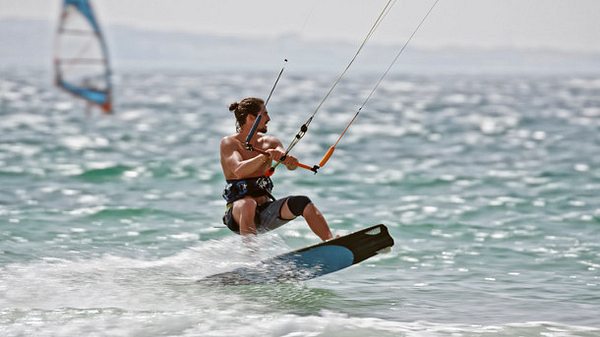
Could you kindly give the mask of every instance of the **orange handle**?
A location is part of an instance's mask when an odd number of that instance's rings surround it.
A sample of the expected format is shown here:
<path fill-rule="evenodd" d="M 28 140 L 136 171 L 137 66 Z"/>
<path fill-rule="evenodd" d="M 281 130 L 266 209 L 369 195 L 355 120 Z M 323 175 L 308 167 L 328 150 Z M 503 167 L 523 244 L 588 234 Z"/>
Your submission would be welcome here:
<path fill-rule="evenodd" d="M 297 166 L 304 169 L 314 172 L 313 167 L 310 166 L 302 163 L 298 163 Z M 265 172 L 265 174 L 268 178 L 269 177 L 273 175 L 275 171 L 276 170 L 272 167 Z M 269 155 L 266 151 L 259 149 L 253 148 L 253 151 L 255 151 L 261 154 L 269 156 Z"/>
<path fill-rule="evenodd" d="M 297 166 L 304 169 L 309 170 L 311 170 L 311 172 L 313 168 L 312 167 L 302 163 L 298 163 Z"/>
<path fill-rule="evenodd" d="M 335 146 L 331 146 L 321 160 L 318 166 L 321 167 L 325 166 L 325 165 L 335 151 Z"/>
<path fill-rule="evenodd" d="M 313 167 L 310 166 L 302 163 L 298 163 L 297 166 L 304 169 L 314 172 Z M 275 171 L 275 167 L 271 167 L 265 172 L 265 176 L 269 177 L 273 175 Z"/>

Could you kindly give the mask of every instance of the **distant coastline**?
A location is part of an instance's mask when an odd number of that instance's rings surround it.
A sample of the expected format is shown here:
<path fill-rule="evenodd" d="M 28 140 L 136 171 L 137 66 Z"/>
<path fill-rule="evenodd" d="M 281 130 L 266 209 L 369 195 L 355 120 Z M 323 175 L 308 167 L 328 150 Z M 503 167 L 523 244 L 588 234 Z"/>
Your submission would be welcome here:
<path fill-rule="evenodd" d="M 288 58 L 290 71 L 338 72 L 357 47 L 350 42 L 305 40 L 296 35 L 283 35 L 277 38 L 266 39 L 161 31 L 150 31 L 121 25 L 108 25 L 104 29 L 115 70 L 157 69 L 163 70 L 240 71 L 270 71 L 279 67 L 283 58 Z M 551 74 L 600 74 L 600 54 L 540 49 L 488 49 L 454 46 L 436 49 L 418 47 L 418 38 L 406 51 L 392 71 L 400 73 L 444 73 L 449 74 L 472 73 L 490 73 L 495 74 L 518 73 Z M 49 21 L 24 19 L 0 19 L 0 68 L 13 67 L 31 67 L 42 68 L 51 66 L 53 43 L 54 23 Z M 399 45 L 370 44 L 355 64 L 355 72 L 380 72 L 397 52 Z"/>

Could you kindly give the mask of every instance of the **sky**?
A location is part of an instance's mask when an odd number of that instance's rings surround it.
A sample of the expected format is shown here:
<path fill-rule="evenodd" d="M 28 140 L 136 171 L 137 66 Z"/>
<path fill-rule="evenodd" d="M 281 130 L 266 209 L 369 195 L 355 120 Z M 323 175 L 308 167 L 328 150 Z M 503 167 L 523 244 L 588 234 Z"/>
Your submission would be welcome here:
<path fill-rule="evenodd" d="M 93 4 L 103 24 L 117 24 L 146 29 L 215 34 L 229 36 L 269 38 L 293 35 L 306 39 L 332 39 L 356 42 L 362 39 L 385 4 L 388 0 L 212 0 L 94 0 Z M 600 0 L 441 0 L 412 43 L 417 46 L 428 48 L 466 47 L 493 48 L 547 49 L 580 52 L 600 52 Z M 394 7 L 372 40 L 380 43 L 393 44 L 403 43 L 435 0 L 398 0 Z M 0 0 L 0 18 L 23 18 L 56 21 L 61 0 Z"/>

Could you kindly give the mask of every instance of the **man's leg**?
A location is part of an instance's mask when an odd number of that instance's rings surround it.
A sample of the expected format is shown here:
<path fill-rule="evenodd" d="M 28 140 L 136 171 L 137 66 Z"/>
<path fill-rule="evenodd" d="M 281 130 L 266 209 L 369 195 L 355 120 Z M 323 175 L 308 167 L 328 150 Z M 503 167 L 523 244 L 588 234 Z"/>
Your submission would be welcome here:
<path fill-rule="evenodd" d="M 281 208 L 281 218 L 286 219 L 292 219 L 300 215 L 304 217 L 311 230 L 320 238 L 324 241 L 333 238 L 333 236 L 327 223 L 323 215 L 318 209 L 310 200 L 310 199 L 304 196 L 293 196 L 288 198 Z"/>
<path fill-rule="evenodd" d="M 257 231 L 256 232 L 255 216 L 257 204 L 255 200 L 249 197 L 235 201 L 233 205 L 233 209 L 232 213 L 235 221 L 239 224 L 240 231 L 240 235 L 244 236 L 247 235 L 256 235 Z"/>

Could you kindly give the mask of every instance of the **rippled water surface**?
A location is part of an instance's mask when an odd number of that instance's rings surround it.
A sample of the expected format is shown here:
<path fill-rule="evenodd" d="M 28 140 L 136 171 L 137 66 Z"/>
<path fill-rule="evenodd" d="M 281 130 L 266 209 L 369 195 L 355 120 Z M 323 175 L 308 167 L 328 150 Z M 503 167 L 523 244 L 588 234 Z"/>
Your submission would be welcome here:
<path fill-rule="evenodd" d="M 101 116 L 94 110 L 86 117 L 85 107 L 51 87 L 50 75 L 44 71 L 4 69 L 0 78 L 0 330 L 2 336 L 558 336 L 600 336 L 600 76 L 395 76 L 385 82 L 319 174 L 277 171 L 275 195 L 307 194 L 318 204 L 336 233 L 343 234 L 377 223 L 387 224 L 396 243 L 391 253 L 381 255 L 346 270 L 300 284 L 218 288 L 194 284 L 197 279 L 318 241 L 300 219 L 260 238 L 262 249 L 253 255 L 242 246 L 239 238 L 220 225 L 225 202 L 220 197 L 224 183 L 218 159 L 218 141 L 234 130 L 233 117 L 225 107 L 244 96 L 266 96 L 275 74 L 155 73 L 126 73 L 116 78 L 116 115 Z M 305 163 L 318 163 L 377 79 L 358 75 L 343 83 L 319 113 L 310 130 L 293 152 Z M 287 144 L 330 86 L 334 75 L 286 74 L 270 105 L 269 132 Z"/>

